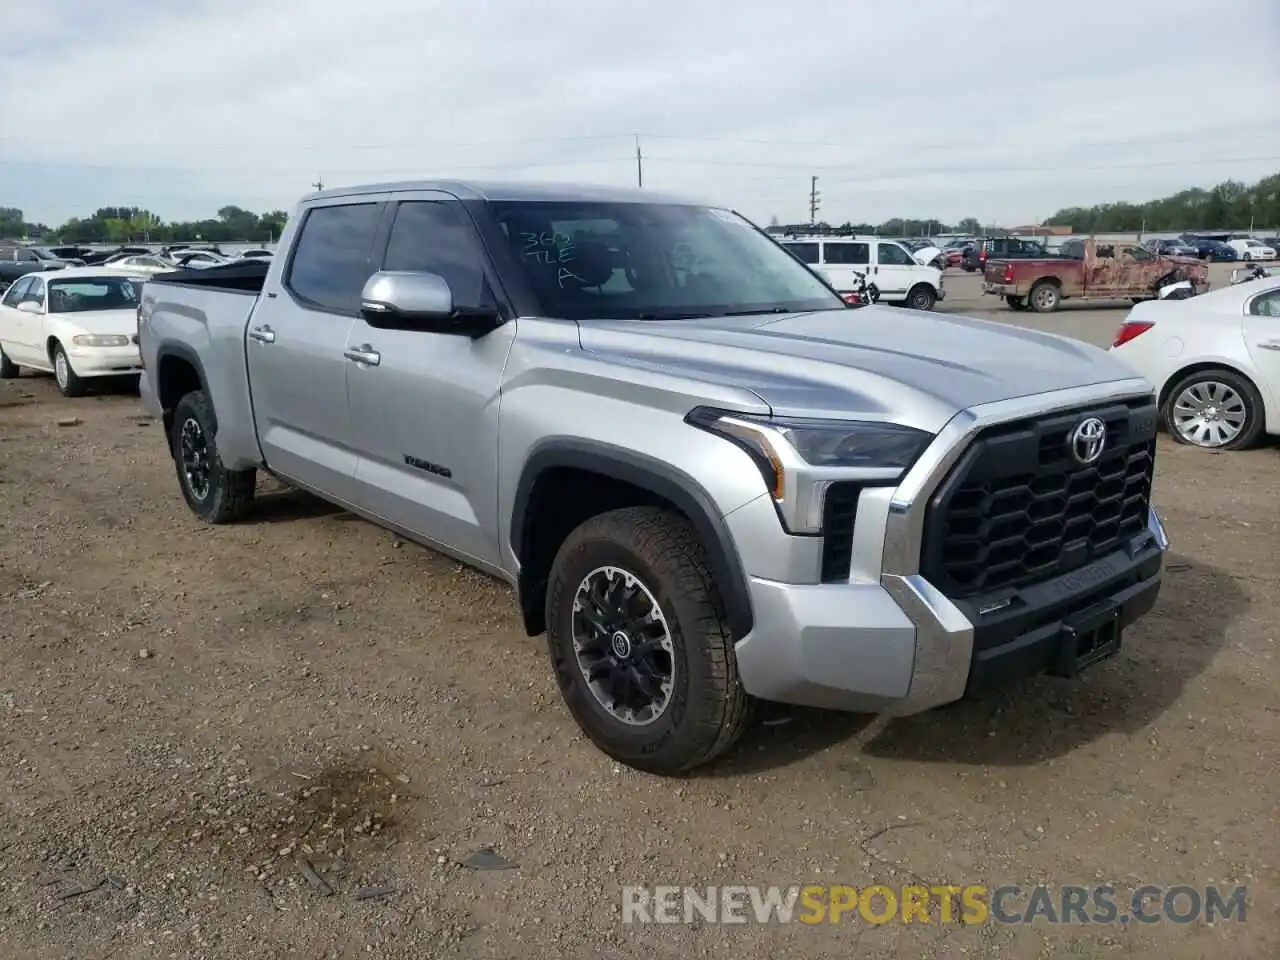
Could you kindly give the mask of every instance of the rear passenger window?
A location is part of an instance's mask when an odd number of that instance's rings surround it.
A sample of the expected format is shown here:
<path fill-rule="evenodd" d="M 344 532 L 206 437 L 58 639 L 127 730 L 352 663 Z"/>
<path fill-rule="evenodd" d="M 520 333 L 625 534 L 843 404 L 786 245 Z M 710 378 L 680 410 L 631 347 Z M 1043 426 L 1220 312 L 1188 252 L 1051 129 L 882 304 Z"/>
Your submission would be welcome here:
<path fill-rule="evenodd" d="M 293 253 L 286 284 L 292 293 L 320 309 L 349 314 L 357 313 L 364 284 L 373 271 L 370 258 L 372 245 L 381 212 L 380 204 L 367 203 L 312 208 L 307 215 Z"/>
<path fill-rule="evenodd" d="M 869 265 L 869 244 L 864 242 L 824 243 L 825 263 L 830 264 L 857 265 Z"/>
<path fill-rule="evenodd" d="M 405 201 L 398 206 L 382 268 L 389 271 L 420 271 L 439 275 L 448 282 L 456 307 L 492 306 L 492 297 L 488 296 L 484 268 L 484 254 L 471 222 L 459 200 L 440 201 Z"/>
<path fill-rule="evenodd" d="M 819 263 L 819 245 L 816 243 L 785 243 L 781 244 L 802 262 L 811 265 L 815 265 Z"/>

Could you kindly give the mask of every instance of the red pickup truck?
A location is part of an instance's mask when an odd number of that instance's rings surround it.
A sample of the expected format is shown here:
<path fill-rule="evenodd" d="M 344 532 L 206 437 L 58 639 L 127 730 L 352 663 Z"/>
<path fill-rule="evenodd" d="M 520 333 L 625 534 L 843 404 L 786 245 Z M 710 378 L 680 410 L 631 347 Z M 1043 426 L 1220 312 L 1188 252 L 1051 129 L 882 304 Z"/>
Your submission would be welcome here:
<path fill-rule="evenodd" d="M 1038 259 L 994 259 L 987 262 L 984 273 L 984 294 L 1003 297 L 1012 309 L 1046 313 L 1055 311 L 1064 299 L 1126 299 L 1137 301 L 1154 298 L 1161 286 L 1176 280 L 1190 280 L 1197 295 L 1208 288 L 1208 268 L 1195 258 L 1156 255 L 1136 244 L 1107 244 L 1089 240 L 1067 242 L 1057 257 Z"/>

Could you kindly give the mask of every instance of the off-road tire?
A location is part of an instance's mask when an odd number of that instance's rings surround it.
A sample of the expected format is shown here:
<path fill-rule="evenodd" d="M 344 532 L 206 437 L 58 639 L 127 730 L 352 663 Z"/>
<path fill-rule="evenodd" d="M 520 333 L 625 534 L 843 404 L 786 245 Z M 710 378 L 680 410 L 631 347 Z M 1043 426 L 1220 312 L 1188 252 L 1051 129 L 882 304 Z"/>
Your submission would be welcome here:
<path fill-rule="evenodd" d="M 169 438 L 170 446 L 180 488 L 189 507 L 200 519 L 210 524 L 222 524 L 232 522 L 243 517 L 252 506 L 256 485 L 256 470 L 231 471 L 224 467 L 218 454 L 216 441 L 217 431 L 212 405 L 204 391 L 194 391 L 183 396 L 174 409 Z M 208 493 L 201 499 L 192 489 L 181 458 L 181 439 L 183 426 L 189 419 L 195 420 L 204 436 L 210 465 Z"/>
<path fill-rule="evenodd" d="M 1025 297 L 1014 295 L 1006 295 L 1004 299 L 1009 308 L 1015 311 L 1025 311 L 1028 309 Z"/>
<path fill-rule="evenodd" d="M 87 392 L 87 383 L 76 374 L 64 349 L 60 343 L 55 342 L 52 351 L 52 359 L 55 371 L 55 385 L 62 396 L 69 398 L 76 398 L 84 396 Z M 58 376 L 57 371 L 60 359 L 65 366 L 65 382 Z"/>
<path fill-rule="evenodd" d="M 1039 281 L 1031 288 L 1027 299 L 1031 310 L 1038 313 L 1050 313 L 1057 310 L 1061 302 L 1061 294 L 1057 285 L 1049 281 Z"/>
<path fill-rule="evenodd" d="M 19 368 L 0 348 L 0 379 L 6 380 L 19 378 L 20 373 Z"/>
<path fill-rule="evenodd" d="M 1238 435 L 1220 446 L 1200 449 L 1219 450 L 1242 450 L 1258 445 L 1264 430 L 1264 405 L 1258 389 L 1249 379 L 1234 371 L 1224 368 L 1210 368 L 1199 370 L 1179 378 L 1168 392 L 1161 413 L 1168 433 L 1175 442 L 1192 446 L 1197 446 L 1179 434 L 1174 421 L 1173 410 L 1176 399 L 1190 384 L 1203 381 L 1216 381 L 1227 386 L 1240 396 L 1245 406 L 1246 424 Z"/>
<path fill-rule="evenodd" d="M 905 303 L 911 309 L 926 311 L 932 310 L 936 302 L 936 294 L 932 287 L 925 283 L 920 283 L 913 286 L 909 291 Z"/>
<path fill-rule="evenodd" d="M 732 634 L 720 595 L 697 536 L 685 518 L 658 507 L 630 507 L 603 513 L 584 522 L 564 540 L 552 565 L 545 606 L 550 660 L 561 694 L 584 734 L 607 755 L 627 765 L 654 774 L 678 775 L 713 760 L 734 745 L 749 722 L 753 702 L 740 685 Z M 644 726 L 629 725 L 609 714 L 594 696 L 579 665 L 573 642 L 573 603 L 580 583 L 594 570 L 605 565 L 618 567 L 638 578 L 654 595 L 666 619 L 673 646 L 675 673 L 670 702 L 659 718 Z"/>

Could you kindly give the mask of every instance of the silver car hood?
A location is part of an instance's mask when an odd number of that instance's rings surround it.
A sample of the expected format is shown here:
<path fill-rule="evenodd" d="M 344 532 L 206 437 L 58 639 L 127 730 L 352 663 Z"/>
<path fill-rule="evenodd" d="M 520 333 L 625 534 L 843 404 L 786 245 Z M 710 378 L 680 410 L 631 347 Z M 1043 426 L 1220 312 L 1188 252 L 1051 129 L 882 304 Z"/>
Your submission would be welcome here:
<path fill-rule="evenodd" d="M 747 389 L 758 395 L 778 416 L 863 417 L 889 420 L 936 432 L 959 411 L 981 404 L 1074 387 L 1133 379 L 1133 371 L 1105 351 L 1072 339 L 980 319 L 880 306 L 857 309 L 682 321 L 596 321 L 579 324 L 582 349 L 609 363 Z"/>

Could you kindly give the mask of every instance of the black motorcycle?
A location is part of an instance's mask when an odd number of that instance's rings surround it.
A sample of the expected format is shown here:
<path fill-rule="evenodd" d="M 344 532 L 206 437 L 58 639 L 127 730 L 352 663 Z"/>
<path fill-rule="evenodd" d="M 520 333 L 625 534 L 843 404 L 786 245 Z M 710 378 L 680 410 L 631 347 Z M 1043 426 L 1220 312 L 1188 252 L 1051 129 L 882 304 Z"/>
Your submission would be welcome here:
<path fill-rule="evenodd" d="M 879 291 L 875 284 L 867 282 L 865 273 L 854 271 L 854 280 L 853 289 L 844 295 L 845 302 L 851 307 L 859 307 L 877 303 L 879 298 Z"/>

